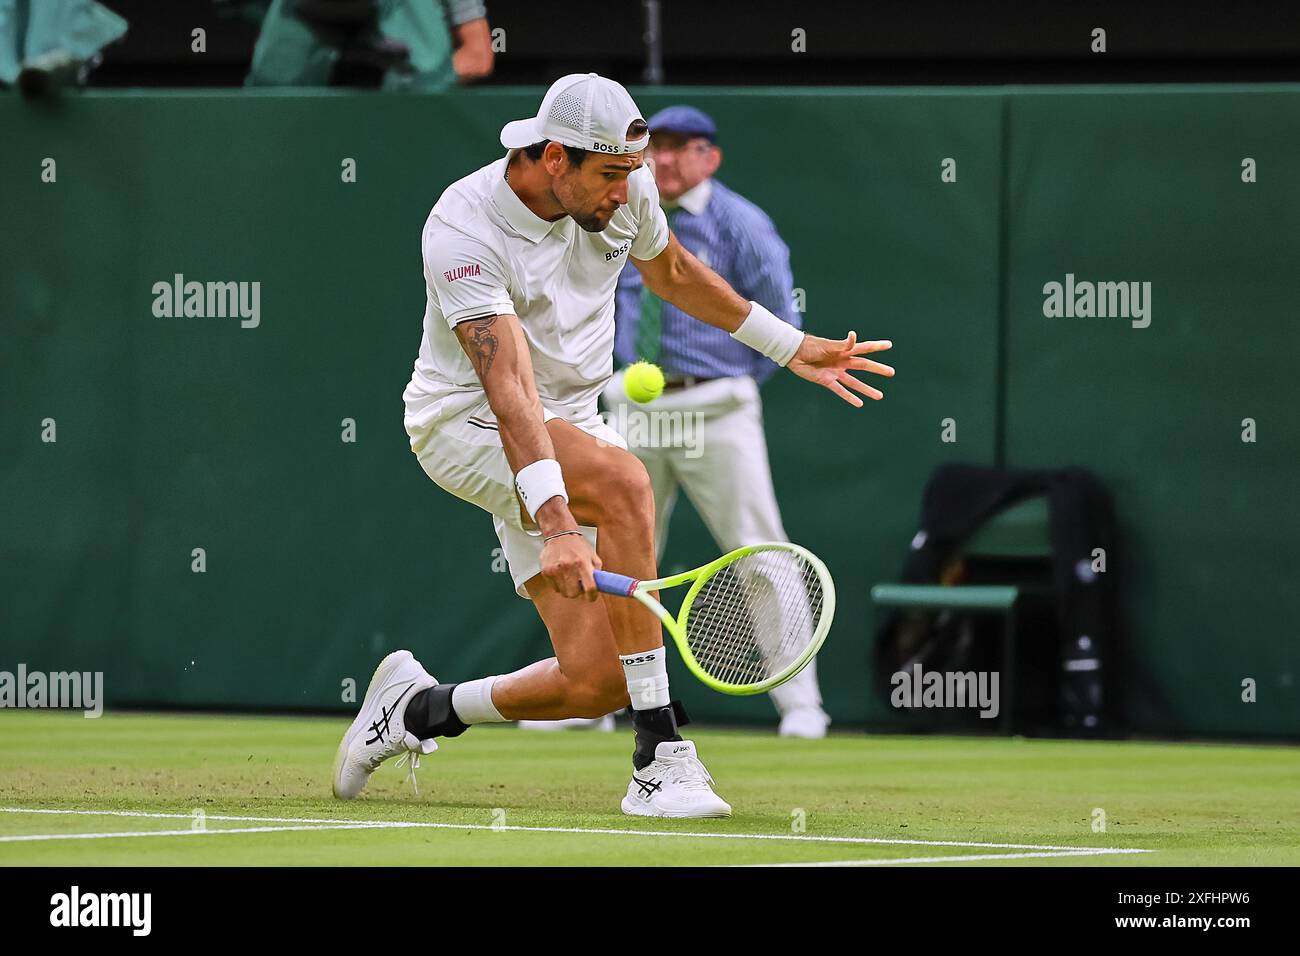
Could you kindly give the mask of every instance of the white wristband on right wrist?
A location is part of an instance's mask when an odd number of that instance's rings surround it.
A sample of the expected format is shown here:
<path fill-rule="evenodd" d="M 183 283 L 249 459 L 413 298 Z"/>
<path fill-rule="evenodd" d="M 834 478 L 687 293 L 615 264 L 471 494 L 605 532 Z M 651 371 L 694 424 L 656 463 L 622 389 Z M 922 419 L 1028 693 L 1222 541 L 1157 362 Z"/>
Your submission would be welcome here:
<path fill-rule="evenodd" d="M 567 504 L 569 500 L 559 463 L 556 459 L 542 459 L 525 466 L 515 477 L 515 486 L 530 518 L 535 522 L 538 509 L 553 497 L 560 496 Z"/>
<path fill-rule="evenodd" d="M 803 341 L 804 333 L 780 318 L 760 304 L 751 300 L 751 311 L 740 327 L 731 334 L 733 338 L 754 349 L 784 367 L 794 357 Z"/>

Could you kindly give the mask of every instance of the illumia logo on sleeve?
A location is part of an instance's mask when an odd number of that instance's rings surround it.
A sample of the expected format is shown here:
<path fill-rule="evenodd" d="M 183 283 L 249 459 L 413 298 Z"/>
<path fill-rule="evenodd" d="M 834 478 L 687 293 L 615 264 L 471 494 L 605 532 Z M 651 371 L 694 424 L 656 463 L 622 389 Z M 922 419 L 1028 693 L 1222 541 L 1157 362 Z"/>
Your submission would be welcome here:
<path fill-rule="evenodd" d="M 1074 274 L 1068 273 L 1064 282 L 1050 281 L 1043 286 L 1043 315 L 1049 318 L 1066 317 L 1129 318 L 1133 328 L 1147 328 L 1151 323 L 1151 282 L 1076 281 Z"/>
<path fill-rule="evenodd" d="M 50 925 L 56 927 L 130 927 L 134 936 L 148 936 L 151 931 L 151 893 L 82 893 L 77 885 L 73 885 L 68 893 L 56 893 L 50 899 L 51 906 Z"/>
<path fill-rule="evenodd" d="M 260 323 L 260 281 L 212 281 L 206 282 L 186 281 L 182 273 L 176 273 L 171 282 L 161 281 L 152 284 L 154 299 L 152 310 L 155 317 L 239 318 L 241 328 L 256 328 Z"/>

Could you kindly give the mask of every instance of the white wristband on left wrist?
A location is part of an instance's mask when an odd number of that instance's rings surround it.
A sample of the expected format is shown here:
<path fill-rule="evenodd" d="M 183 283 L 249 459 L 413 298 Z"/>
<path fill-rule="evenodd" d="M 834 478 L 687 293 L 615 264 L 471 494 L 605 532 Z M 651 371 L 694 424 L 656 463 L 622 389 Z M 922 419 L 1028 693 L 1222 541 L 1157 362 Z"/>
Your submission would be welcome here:
<path fill-rule="evenodd" d="M 751 311 L 740 327 L 730 336 L 761 353 L 781 366 L 787 365 L 797 352 L 803 341 L 804 333 L 780 318 L 760 304 L 751 300 Z"/>

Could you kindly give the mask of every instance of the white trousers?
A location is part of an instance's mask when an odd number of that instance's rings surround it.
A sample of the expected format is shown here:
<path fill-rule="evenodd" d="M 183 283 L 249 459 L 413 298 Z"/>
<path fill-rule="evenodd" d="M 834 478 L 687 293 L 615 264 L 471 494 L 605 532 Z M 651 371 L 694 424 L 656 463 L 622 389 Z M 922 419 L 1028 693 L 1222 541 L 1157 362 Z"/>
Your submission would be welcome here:
<path fill-rule="evenodd" d="M 680 491 L 684 491 L 704 521 L 721 552 L 769 541 L 787 541 L 772 483 L 757 382 L 747 376 L 717 379 L 688 388 L 666 391 L 662 397 L 646 405 L 634 405 L 626 398 L 621 372 L 615 375 L 603 394 L 607 422 L 621 433 L 629 448 L 645 465 L 652 483 L 656 507 L 656 551 L 663 556 L 672 513 Z M 799 708 L 822 708 L 815 658 L 801 673 L 769 693 L 780 715 Z"/>

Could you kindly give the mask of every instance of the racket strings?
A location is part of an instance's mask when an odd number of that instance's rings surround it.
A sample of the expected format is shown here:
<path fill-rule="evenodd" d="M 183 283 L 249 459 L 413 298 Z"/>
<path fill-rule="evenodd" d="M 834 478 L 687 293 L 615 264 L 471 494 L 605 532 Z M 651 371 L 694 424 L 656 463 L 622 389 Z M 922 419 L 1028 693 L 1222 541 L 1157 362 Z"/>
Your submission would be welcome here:
<path fill-rule="evenodd" d="M 691 604 L 684 622 L 688 647 L 701 667 L 717 680 L 736 685 L 756 684 L 783 672 L 795 662 L 813 640 L 822 615 L 824 594 L 821 579 L 812 565 L 799 554 L 776 548 L 748 553 L 719 569 L 704 581 Z"/>
<path fill-rule="evenodd" d="M 738 569 L 713 582 L 707 602 L 708 613 L 696 620 L 695 641 L 697 660 L 704 658 L 704 668 L 718 678 L 734 684 L 758 683 L 784 670 L 796 659 L 811 638 L 810 619 L 817 614 L 817 597 L 787 578 L 775 582 L 767 574 L 754 575 Z M 795 621 L 803 626 L 791 626 L 791 609 Z"/>

